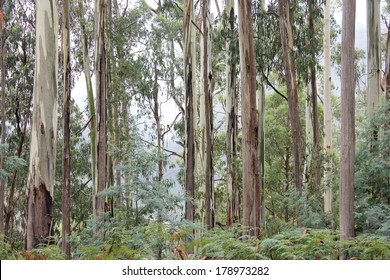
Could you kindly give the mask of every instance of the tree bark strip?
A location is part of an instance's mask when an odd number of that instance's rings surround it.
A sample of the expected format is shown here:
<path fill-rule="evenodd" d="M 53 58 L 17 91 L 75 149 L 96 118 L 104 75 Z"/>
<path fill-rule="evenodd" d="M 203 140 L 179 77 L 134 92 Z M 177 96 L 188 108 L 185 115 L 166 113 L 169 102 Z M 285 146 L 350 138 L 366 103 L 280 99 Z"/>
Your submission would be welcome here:
<path fill-rule="evenodd" d="M 106 12 L 107 4 L 106 0 L 95 0 L 95 54 L 96 100 L 96 129 L 97 133 L 96 154 L 96 196 L 95 200 L 96 214 L 98 216 L 104 212 L 105 197 L 99 196 L 99 192 L 103 191 L 106 187 L 108 178 L 107 174 L 107 137 L 108 133 L 107 128 L 107 77 L 106 68 L 107 66 L 105 38 L 106 34 Z"/>
<path fill-rule="evenodd" d="M 236 165 L 237 159 L 237 143 L 238 139 L 237 124 L 237 115 L 238 111 L 237 106 L 237 89 L 236 91 L 237 83 L 237 78 L 236 63 L 233 58 L 233 53 L 231 49 L 233 44 L 233 40 L 235 25 L 235 19 L 234 0 L 227 0 L 225 9 L 228 17 L 228 22 L 227 26 L 229 34 L 226 41 L 226 120 L 227 124 L 226 141 L 227 176 L 227 191 L 228 195 L 227 206 L 227 218 L 226 225 L 231 225 L 240 222 L 240 197 L 237 179 Z"/>
<path fill-rule="evenodd" d="M 70 125 L 71 103 L 71 75 L 70 52 L 70 9 L 68 0 L 63 0 L 63 27 L 62 34 L 63 56 L 64 75 L 63 77 L 64 81 L 63 124 L 63 148 L 62 171 L 63 176 L 62 181 L 62 247 L 67 259 L 71 258 L 70 244 L 68 238 L 71 233 L 71 221 L 70 217 L 71 213 L 71 208 L 70 204 L 71 194 L 70 186 L 71 182 L 70 177 L 70 170 L 71 166 L 70 162 L 71 158 L 70 149 Z"/>
<path fill-rule="evenodd" d="M 193 11 L 193 0 L 186 0 L 186 7 L 184 17 L 184 67 L 185 89 L 185 100 L 186 104 L 185 108 L 186 138 L 185 165 L 186 163 L 185 182 L 185 191 L 187 198 L 185 205 L 185 220 L 194 221 L 195 211 L 194 207 L 195 189 L 195 185 L 194 170 L 195 166 L 194 137 L 194 123 L 193 100 L 193 89 L 192 78 L 193 80 L 192 64 L 195 63 L 192 59 L 191 53 L 192 49 L 191 36 L 191 32 L 195 32 L 192 27 Z"/>

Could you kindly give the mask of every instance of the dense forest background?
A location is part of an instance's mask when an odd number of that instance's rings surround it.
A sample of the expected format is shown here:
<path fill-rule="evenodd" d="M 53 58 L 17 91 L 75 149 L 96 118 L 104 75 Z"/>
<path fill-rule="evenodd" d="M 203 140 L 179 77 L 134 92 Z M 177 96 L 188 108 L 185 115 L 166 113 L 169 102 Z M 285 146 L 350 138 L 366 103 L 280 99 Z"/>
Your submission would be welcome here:
<path fill-rule="evenodd" d="M 390 259 L 390 1 L 270 0 L 197 0 L 38 0 L 11 1 L 1 0 L 0 5 L 1 138 L 0 151 L 0 259 Z M 356 10 L 366 9 L 367 33 L 355 33 Z M 359 37 L 367 37 L 367 46 L 362 49 L 354 47 Z"/>

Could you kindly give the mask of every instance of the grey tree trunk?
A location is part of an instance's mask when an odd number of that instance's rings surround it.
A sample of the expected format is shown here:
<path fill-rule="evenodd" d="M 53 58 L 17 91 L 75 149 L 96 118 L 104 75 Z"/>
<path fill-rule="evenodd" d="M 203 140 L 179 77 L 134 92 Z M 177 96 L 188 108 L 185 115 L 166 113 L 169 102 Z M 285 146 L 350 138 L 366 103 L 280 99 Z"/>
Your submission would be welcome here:
<path fill-rule="evenodd" d="M 67 259 L 71 258 L 70 244 L 67 240 L 71 233 L 70 218 L 71 210 L 70 201 L 71 197 L 70 192 L 71 192 L 70 187 L 71 182 L 70 177 L 70 170 L 71 166 L 70 161 L 71 157 L 70 150 L 70 125 L 71 103 L 71 75 L 70 52 L 70 9 L 68 0 L 63 0 L 63 27 L 62 34 L 63 56 L 64 75 L 63 77 L 64 81 L 63 124 L 63 148 L 62 171 L 63 175 L 62 182 L 62 247 Z"/>
<path fill-rule="evenodd" d="M 380 19 L 380 0 L 367 0 L 367 68 L 367 93 L 368 115 L 368 119 L 371 120 L 379 104 L 381 91 L 380 82 L 381 84 L 381 75 L 380 52 L 380 38 L 381 34 Z"/>
<path fill-rule="evenodd" d="M 356 0 L 343 0 L 342 27 L 341 65 L 341 150 L 340 183 L 339 198 L 340 206 L 339 210 L 340 222 L 341 240 L 346 240 L 354 236 L 354 172 L 355 150 L 355 69 L 354 65 L 355 25 Z"/>
<path fill-rule="evenodd" d="M 4 65 L 5 55 L 5 51 L 4 42 L 5 38 L 4 33 L 4 27 L 2 24 L 0 27 L 0 60 L 1 82 L 1 103 L 0 107 L 1 115 L 1 144 L 5 146 L 6 140 L 6 112 L 5 105 L 6 101 L 5 84 L 5 69 Z M 4 210 L 4 206 L 5 184 L 5 180 L 0 178 L 0 233 L 5 234 L 4 227 L 4 215 L 3 217 Z M 4 155 L 0 155 L 0 169 L 5 169 L 5 159 Z M 0 0 L 0 11 L 3 12 L 3 1 Z"/>
<path fill-rule="evenodd" d="M 260 179 L 259 177 L 260 183 L 260 203 L 261 207 L 260 214 L 260 220 L 262 229 L 266 230 L 266 215 L 265 192 L 266 194 L 265 185 L 265 86 L 262 75 L 258 74 L 257 78 L 258 86 L 258 91 L 257 95 L 258 101 L 258 111 L 259 133 L 258 137 L 259 139 L 259 167 Z M 264 13 L 265 7 L 265 0 L 261 0 L 259 6 Z"/>
<path fill-rule="evenodd" d="M 252 13 L 251 11 L 252 1 L 244 0 L 238 0 L 238 7 L 239 44 L 240 54 L 241 76 L 242 106 L 242 153 L 243 185 L 243 225 L 251 228 L 250 235 L 260 237 L 260 202 L 259 179 L 258 137 L 258 120 L 256 104 L 256 66 L 254 52 L 252 22 Z"/>
<path fill-rule="evenodd" d="M 234 0 L 227 0 L 225 9 L 228 17 L 228 24 L 227 26 L 229 34 L 226 41 L 226 123 L 227 121 L 226 144 L 227 172 L 227 191 L 228 195 L 227 208 L 227 218 L 226 223 L 228 226 L 240 222 L 240 196 L 237 177 L 237 147 L 238 135 L 237 116 L 238 112 L 237 103 L 237 76 L 236 65 L 231 48 L 233 42 L 232 38 L 235 27 L 235 19 Z"/>
<path fill-rule="evenodd" d="M 211 36 L 209 20 L 209 0 L 203 0 L 202 3 L 203 31 L 203 46 L 204 52 L 203 57 L 203 73 L 201 73 L 203 76 L 204 90 L 205 124 L 205 161 L 205 210 L 206 216 L 205 222 L 208 229 L 214 228 L 215 219 L 214 206 L 213 170 L 212 153 L 213 124 L 212 105 L 212 96 L 210 87 L 212 77 L 211 62 Z"/>
<path fill-rule="evenodd" d="M 390 23 L 386 23 L 387 27 L 387 31 L 386 50 L 386 64 L 384 78 L 383 82 L 384 84 L 385 93 L 385 97 L 388 103 L 390 100 Z"/>
<path fill-rule="evenodd" d="M 186 7 L 184 17 L 184 41 L 183 45 L 184 49 L 184 67 L 185 89 L 185 103 L 186 101 L 185 110 L 186 136 L 186 141 L 185 164 L 186 164 L 185 189 L 187 198 L 185 206 L 185 217 L 187 220 L 194 221 L 195 210 L 193 201 L 195 197 L 195 185 L 194 170 L 195 166 L 194 137 L 194 123 L 193 100 L 193 85 L 192 81 L 193 77 L 193 69 L 192 64 L 195 63 L 192 59 L 192 55 L 191 54 L 192 50 L 191 33 L 195 31 L 192 29 L 193 9 L 193 0 L 186 0 Z"/>
<path fill-rule="evenodd" d="M 96 180 L 95 178 L 96 187 L 95 210 L 98 217 L 104 210 L 105 201 L 104 197 L 97 195 L 106 188 L 108 178 L 107 159 L 107 137 L 108 133 L 107 128 L 107 74 L 106 69 L 107 69 L 105 36 L 106 34 L 106 12 L 107 4 L 106 0 L 95 0 L 95 74 L 96 80 L 95 84 L 96 88 L 96 129 L 97 133 L 96 154 Z"/>
<path fill-rule="evenodd" d="M 309 70 L 311 90 L 312 119 L 313 131 L 313 139 L 314 143 L 313 150 L 313 164 L 314 184 L 315 188 L 314 189 L 319 199 L 321 196 L 321 188 L 322 190 L 321 181 L 321 155 L 320 136 L 320 132 L 318 114 L 317 90 L 316 71 L 316 60 L 314 48 L 313 46 L 310 46 L 311 50 L 312 62 Z M 314 2 L 309 2 L 309 29 L 311 41 L 312 43 L 315 39 L 315 33 L 314 20 L 315 6 Z"/>
<path fill-rule="evenodd" d="M 299 196 L 302 196 L 302 179 L 301 162 L 302 164 L 301 153 L 302 145 L 301 126 L 299 114 L 298 93 L 297 89 L 295 61 L 293 53 L 293 39 L 292 28 L 290 20 L 290 13 L 289 0 L 279 0 L 279 20 L 282 44 L 285 75 L 288 95 L 289 115 L 292 131 L 292 138 L 294 153 L 294 176 L 295 186 Z M 297 225 L 301 227 L 300 212 L 300 205 L 297 208 Z"/>
<path fill-rule="evenodd" d="M 56 142 L 57 132 L 57 95 L 58 53 L 57 49 L 58 27 L 57 2 L 53 0 L 36 1 L 36 55 L 33 100 L 33 111 L 30 144 L 30 155 L 28 181 L 27 206 L 26 238 L 25 249 L 32 250 L 38 244 L 47 242 L 47 238 L 51 236 L 53 231 L 53 190 L 55 175 Z"/>
<path fill-rule="evenodd" d="M 332 123 L 331 100 L 331 71 L 330 48 L 330 4 L 331 0 L 326 0 L 326 3 L 324 15 L 324 34 L 325 32 L 324 41 L 324 135 L 324 143 L 326 155 L 325 165 L 324 170 L 324 212 L 328 214 L 332 213 L 332 188 L 331 184 L 332 166 L 331 160 L 332 146 Z"/>

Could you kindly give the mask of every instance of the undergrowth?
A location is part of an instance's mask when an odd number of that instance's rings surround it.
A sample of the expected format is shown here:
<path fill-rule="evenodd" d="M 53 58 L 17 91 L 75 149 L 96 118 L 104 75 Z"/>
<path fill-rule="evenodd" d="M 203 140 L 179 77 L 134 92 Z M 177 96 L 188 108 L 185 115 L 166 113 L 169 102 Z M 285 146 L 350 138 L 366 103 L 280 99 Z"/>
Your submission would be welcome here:
<path fill-rule="evenodd" d="M 98 221 L 90 222 L 90 226 L 81 232 L 73 235 L 70 241 L 72 248 L 72 258 L 86 260 L 129 260 L 152 259 L 186 259 L 203 260 L 207 259 L 218 260 L 259 260 L 263 259 L 276 260 L 336 260 L 343 256 L 348 256 L 348 259 L 369 260 L 390 260 L 390 243 L 385 238 L 374 235 L 364 234 L 347 241 L 339 241 L 339 232 L 328 230 L 290 229 L 265 239 L 261 240 L 245 235 L 246 229 L 240 226 L 235 226 L 229 229 L 216 229 L 204 232 L 201 238 L 193 239 L 193 232 L 202 229 L 192 224 L 182 224 L 181 227 L 165 224 L 157 223 L 139 226 L 128 229 L 117 226 L 113 220 L 102 228 L 97 227 Z M 24 259 L 31 260 L 64 259 L 64 255 L 59 247 L 55 245 L 43 245 L 29 252 L 13 249 L 5 239 L 0 236 L 0 259 Z"/>

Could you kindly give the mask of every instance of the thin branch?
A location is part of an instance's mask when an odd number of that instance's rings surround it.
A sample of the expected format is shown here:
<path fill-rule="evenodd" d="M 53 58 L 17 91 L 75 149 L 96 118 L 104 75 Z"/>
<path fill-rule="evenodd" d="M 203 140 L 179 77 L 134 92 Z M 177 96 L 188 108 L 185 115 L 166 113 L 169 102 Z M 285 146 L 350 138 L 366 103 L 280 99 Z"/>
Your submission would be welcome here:
<path fill-rule="evenodd" d="M 174 155 L 183 159 L 185 158 L 181 155 L 173 151 L 167 149 L 163 147 L 159 147 L 156 145 L 142 138 L 139 138 L 141 141 L 156 148 L 160 148 L 170 154 L 168 156 Z"/>
<path fill-rule="evenodd" d="M 91 122 L 94 116 L 92 115 L 86 124 L 77 132 L 76 131 L 76 135 L 77 135 L 86 129 L 86 128 Z"/>
<path fill-rule="evenodd" d="M 263 73 L 263 77 L 266 82 L 276 93 L 282 97 L 287 101 L 288 101 L 288 98 L 275 88 L 268 79 L 268 78 L 264 73 L 263 71 L 262 75 Z"/>
<path fill-rule="evenodd" d="M 179 112 L 176 116 L 174 120 L 172 122 L 170 126 L 168 126 L 168 128 L 163 134 L 162 132 L 161 138 L 165 138 L 164 137 L 169 131 L 171 131 L 172 127 L 174 126 L 176 122 L 178 117 L 183 113 L 181 112 Z"/>
<path fill-rule="evenodd" d="M 193 20 L 191 19 L 192 24 L 196 27 L 201 34 L 203 36 L 204 36 L 202 31 L 201 30 Z M 172 1 L 173 4 L 184 13 L 183 9 L 179 6 L 176 2 Z"/>

